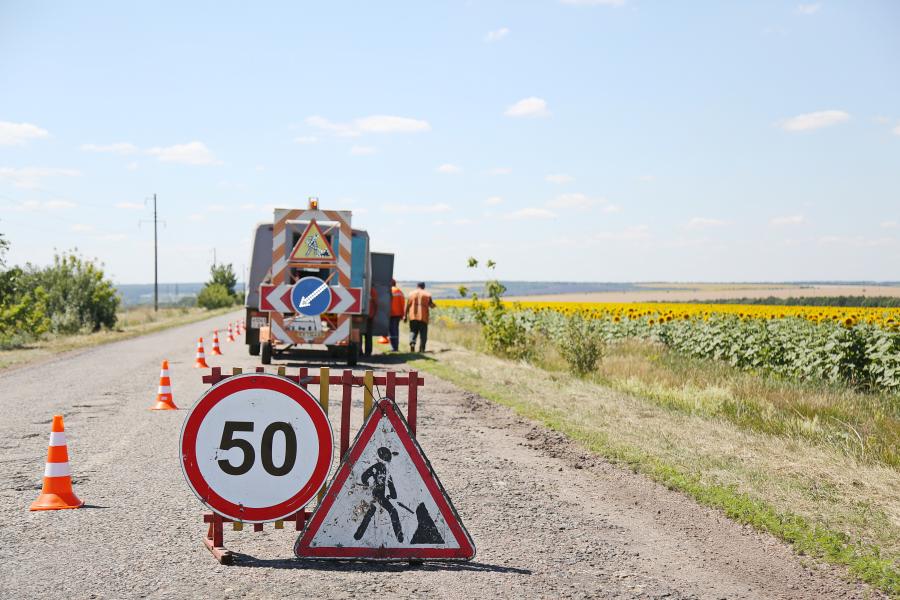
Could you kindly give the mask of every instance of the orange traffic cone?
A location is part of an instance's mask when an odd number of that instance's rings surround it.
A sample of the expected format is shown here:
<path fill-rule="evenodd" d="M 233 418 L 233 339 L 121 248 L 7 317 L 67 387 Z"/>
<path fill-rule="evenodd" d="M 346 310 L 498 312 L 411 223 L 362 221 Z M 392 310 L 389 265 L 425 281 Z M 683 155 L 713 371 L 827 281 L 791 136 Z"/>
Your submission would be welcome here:
<path fill-rule="evenodd" d="M 214 330 L 213 343 L 211 354 L 214 355 L 220 355 L 224 354 L 220 351 L 218 335 L 217 330 Z"/>
<path fill-rule="evenodd" d="M 167 360 L 163 360 L 161 368 L 159 384 L 156 404 L 150 410 L 177 410 L 177 406 L 174 403 L 169 374 L 169 366 Z"/>
<path fill-rule="evenodd" d="M 232 342 L 236 341 L 235 340 L 231 323 L 229 323 L 228 326 L 228 336 L 227 341 Z"/>
<path fill-rule="evenodd" d="M 53 418 L 49 443 L 48 454 L 41 493 L 30 507 L 30 511 L 68 509 L 80 508 L 84 503 L 73 492 L 64 430 L 63 417 L 56 414 Z"/>
<path fill-rule="evenodd" d="M 197 348 L 194 367 L 197 368 L 209 368 L 209 367 L 205 360 L 205 354 L 203 346 L 203 339 L 202 337 L 198 339 Z"/>
<path fill-rule="evenodd" d="M 388 344 L 390 343 L 389 339 L 385 336 L 382 336 L 378 338 L 377 343 L 380 344 Z"/>

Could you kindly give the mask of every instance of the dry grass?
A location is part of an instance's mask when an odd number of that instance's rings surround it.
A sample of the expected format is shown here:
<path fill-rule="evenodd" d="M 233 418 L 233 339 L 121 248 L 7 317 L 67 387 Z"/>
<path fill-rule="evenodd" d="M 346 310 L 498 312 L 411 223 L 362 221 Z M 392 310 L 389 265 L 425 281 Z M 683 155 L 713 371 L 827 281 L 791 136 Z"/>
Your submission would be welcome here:
<path fill-rule="evenodd" d="M 23 347 L 9 350 L 0 350 L 0 369 L 19 366 L 63 352 L 118 341 L 193 322 L 237 310 L 237 307 L 209 311 L 201 308 L 194 307 L 162 308 L 156 313 L 149 307 L 140 307 L 121 311 L 118 316 L 117 327 L 113 330 L 102 330 L 96 333 L 65 336 L 54 336 L 28 344 Z"/>
<path fill-rule="evenodd" d="M 895 469 L 881 464 L 862 461 L 845 452 L 798 437 L 763 433 L 702 411 L 675 410 L 639 393 L 624 393 L 590 381 L 476 353 L 457 344 L 473 344 L 472 332 L 461 328 L 433 328 L 437 363 L 421 367 L 454 378 L 457 383 L 492 397 L 577 438 L 596 451 L 612 458 L 628 457 L 625 462 L 724 511 L 732 517 L 770 531 L 794 543 L 799 551 L 810 552 L 850 566 L 857 575 L 891 589 L 896 582 L 900 545 L 900 479 Z M 622 357 L 619 367 L 607 364 L 609 370 L 622 368 L 636 375 L 654 373 L 644 365 Z M 755 514 L 773 515 L 770 521 Z"/>

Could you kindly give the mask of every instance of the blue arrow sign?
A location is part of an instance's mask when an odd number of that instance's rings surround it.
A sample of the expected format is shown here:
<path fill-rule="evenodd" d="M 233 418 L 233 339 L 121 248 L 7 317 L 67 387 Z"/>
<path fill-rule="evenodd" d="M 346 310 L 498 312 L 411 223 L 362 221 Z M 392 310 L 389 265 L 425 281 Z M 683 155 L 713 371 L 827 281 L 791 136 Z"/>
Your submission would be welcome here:
<path fill-rule="evenodd" d="M 308 316 L 317 316 L 327 311 L 331 303 L 332 299 L 331 291 L 327 283 L 318 277 L 308 276 L 300 279 L 293 287 L 291 294 L 291 302 L 293 307 L 298 313 Z"/>

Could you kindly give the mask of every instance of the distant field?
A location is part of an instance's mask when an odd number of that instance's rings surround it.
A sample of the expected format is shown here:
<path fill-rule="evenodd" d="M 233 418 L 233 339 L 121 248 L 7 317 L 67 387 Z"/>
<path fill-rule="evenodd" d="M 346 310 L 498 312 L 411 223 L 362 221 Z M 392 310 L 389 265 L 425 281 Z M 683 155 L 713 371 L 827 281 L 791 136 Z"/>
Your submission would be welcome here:
<path fill-rule="evenodd" d="M 775 297 L 779 298 L 798 297 L 845 296 L 881 296 L 900 297 L 900 284 L 881 285 L 819 284 L 751 284 L 703 283 L 634 283 L 634 289 L 623 291 L 603 291 L 545 294 L 509 295 L 505 298 L 512 301 L 600 302 L 646 302 L 659 301 L 668 302 L 691 301 L 709 301 L 721 299 L 757 298 Z"/>

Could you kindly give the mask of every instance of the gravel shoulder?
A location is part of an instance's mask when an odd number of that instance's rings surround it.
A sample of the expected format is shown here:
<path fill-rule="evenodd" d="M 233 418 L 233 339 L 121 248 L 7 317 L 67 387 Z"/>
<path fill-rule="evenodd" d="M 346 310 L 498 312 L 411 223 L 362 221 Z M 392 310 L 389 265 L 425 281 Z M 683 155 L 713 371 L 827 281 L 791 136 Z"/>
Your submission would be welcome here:
<path fill-rule="evenodd" d="M 0 598 L 236 597 L 273 598 L 291 596 L 342 598 L 373 594 L 385 597 L 762 598 L 858 598 L 878 596 L 869 589 L 842 578 L 839 571 L 797 558 L 784 544 L 736 524 L 678 494 L 588 454 L 558 434 L 514 416 L 512 412 L 428 374 L 420 395 L 419 440 L 479 549 L 473 563 L 408 565 L 310 564 L 290 559 L 297 532 L 286 530 L 225 532 L 226 545 L 238 554 L 235 566 L 220 567 L 203 547 L 202 507 L 183 481 L 177 457 L 177 440 L 185 411 L 157 413 L 146 410 L 153 402 L 160 361 L 170 360 L 176 404 L 187 409 L 202 392 L 201 371 L 191 368 L 195 339 L 235 317 L 225 316 L 64 356 L 40 366 L 0 372 L 0 401 L 6 416 L 0 423 L 4 485 L 0 491 Z M 76 492 L 89 506 L 80 510 L 31 513 L 26 509 L 39 491 L 51 416 L 64 414 Z M 225 356 L 208 359 L 211 365 L 249 367 L 256 365 L 242 344 L 223 344 Z M 341 399 L 333 391 L 330 415 L 336 425 Z M 354 416 L 360 421 L 362 395 L 354 398 Z M 372 363 L 377 368 L 406 368 L 401 364 Z"/>

